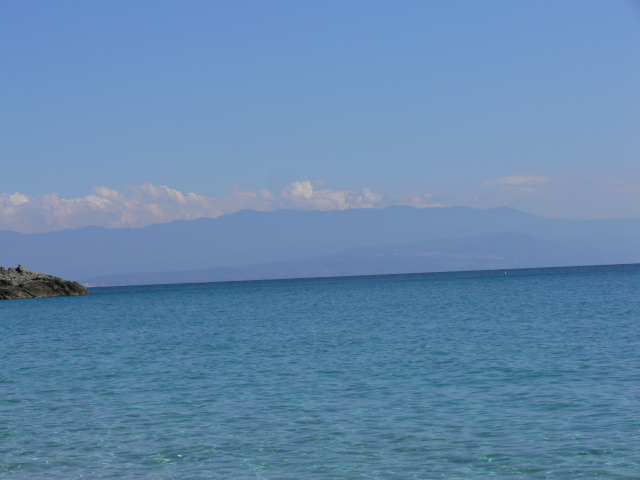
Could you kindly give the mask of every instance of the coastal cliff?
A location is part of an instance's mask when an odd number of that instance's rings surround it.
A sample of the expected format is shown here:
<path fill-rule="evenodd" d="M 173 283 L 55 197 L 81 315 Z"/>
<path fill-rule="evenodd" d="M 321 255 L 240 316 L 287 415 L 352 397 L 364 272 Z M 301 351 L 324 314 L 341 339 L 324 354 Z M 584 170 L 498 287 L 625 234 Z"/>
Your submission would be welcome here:
<path fill-rule="evenodd" d="M 56 276 L 34 272 L 25 269 L 20 265 L 16 268 L 8 268 L 0 267 L 0 299 L 34 298 L 64 296 L 88 295 L 87 289 L 79 283 L 71 281 L 64 280 Z"/>

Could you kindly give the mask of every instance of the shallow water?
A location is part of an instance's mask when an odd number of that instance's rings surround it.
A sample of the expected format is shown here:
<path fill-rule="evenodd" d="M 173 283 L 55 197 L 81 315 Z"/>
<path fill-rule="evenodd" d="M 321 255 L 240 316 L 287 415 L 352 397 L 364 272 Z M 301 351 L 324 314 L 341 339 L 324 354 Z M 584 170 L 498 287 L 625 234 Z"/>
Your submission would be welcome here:
<path fill-rule="evenodd" d="M 640 268 L 619 269 L 545 270 L 514 275 L 415 275 L 91 289 L 90 297 L 0 301 L 0 478 L 92 479 L 97 478 L 160 479 L 336 479 L 483 478 L 490 477 L 541 479 L 598 477 L 640 478 Z"/>

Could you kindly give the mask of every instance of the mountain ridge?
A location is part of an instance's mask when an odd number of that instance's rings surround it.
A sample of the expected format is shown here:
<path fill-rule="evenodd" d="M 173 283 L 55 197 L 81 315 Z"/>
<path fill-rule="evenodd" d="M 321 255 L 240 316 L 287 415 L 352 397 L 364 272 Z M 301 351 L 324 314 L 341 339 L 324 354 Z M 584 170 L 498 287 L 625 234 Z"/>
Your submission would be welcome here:
<path fill-rule="evenodd" d="M 540 268 L 584 265 L 581 259 L 598 248 L 586 243 L 580 244 L 539 239 L 533 236 L 514 232 L 482 234 L 478 236 L 450 239 L 436 239 L 400 245 L 384 245 L 355 248 L 317 257 L 234 267 L 218 267 L 189 271 L 168 271 L 118 275 L 90 278 L 86 281 L 93 285 L 120 285 L 182 283 L 322 277 L 360 276 L 365 275 L 422 273 L 523 268 Z M 591 257 L 599 264 L 606 264 L 606 258 Z M 625 263 L 623 258 L 613 258 L 613 263 Z"/>
<path fill-rule="evenodd" d="M 574 257 L 580 264 L 613 263 L 632 263 L 640 261 L 640 219 L 592 220 L 570 220 L 548 219 L 506 207 L 484 210 L 467 207 L 444 207 L 421 209 L 408 206 L 394 206 L 381 209 L 356 209 L 325 211 L 277 210 L 267 212 L 245 210 L 211 219 L 178 220 L 137 229 L 109 229 L 92 226 L 46 233 L 26 234 L 0 230 L 0 262 L 6 264 L 22 263 L 38 271 L 47 271 L 66 278 L 86 279 L 116 275 L 200 270 L 204 268 L 228 268 L 235 269 L 263 264 L 302 260 L 329 256 L 346 250 L 385 245 L 401 245 L 417 242 L 472 237 L 480 235 L 513 232 L 529 235 L 543 241 L 568 242 L 577 245 L 587 242 L 589 247 L 580 258 Z"/>

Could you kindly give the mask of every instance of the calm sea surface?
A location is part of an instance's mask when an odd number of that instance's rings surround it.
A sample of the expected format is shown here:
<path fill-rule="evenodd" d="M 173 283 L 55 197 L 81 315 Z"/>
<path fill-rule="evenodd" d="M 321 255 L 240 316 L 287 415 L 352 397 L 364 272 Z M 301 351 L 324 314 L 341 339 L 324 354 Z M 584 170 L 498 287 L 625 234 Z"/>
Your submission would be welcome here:
<path fill-rule="evenodd" d="M 516 479 L 640 478 L 640 267 L 448 275 L 415 275 L 90 289 L 90 297 L 0 301 L 0 478 L 19 479 L 376 479 L 488 478 L 492 476 Z"/>

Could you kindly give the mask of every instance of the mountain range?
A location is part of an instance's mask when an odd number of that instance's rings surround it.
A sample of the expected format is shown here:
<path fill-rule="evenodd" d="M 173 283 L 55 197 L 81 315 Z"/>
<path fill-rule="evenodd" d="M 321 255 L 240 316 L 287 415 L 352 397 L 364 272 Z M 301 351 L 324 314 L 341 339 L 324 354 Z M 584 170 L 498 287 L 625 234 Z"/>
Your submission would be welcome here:
<path fill-rule="evenodd" d="M 94 227 L 35 234 L 0 231 L 0 265 L 9 266 L 21 263 L 27 268 L 91 284 L 114 285 L 353 275 L 608 264 L 640 262 L 640 219 L 565 220 L 544 218 L 504 207 L 486 210 L 461 207 L 419 209 L 405 206 L 395 206 L 382 209 L 353 209 L 337 211 L 311 211 L 281 210 L 266 212 L 246 210 L 212 219 L 182 220 L 135 229 L 109 229 Z"/>

